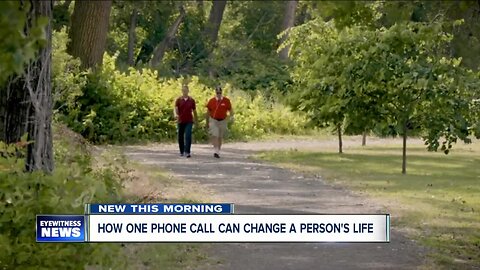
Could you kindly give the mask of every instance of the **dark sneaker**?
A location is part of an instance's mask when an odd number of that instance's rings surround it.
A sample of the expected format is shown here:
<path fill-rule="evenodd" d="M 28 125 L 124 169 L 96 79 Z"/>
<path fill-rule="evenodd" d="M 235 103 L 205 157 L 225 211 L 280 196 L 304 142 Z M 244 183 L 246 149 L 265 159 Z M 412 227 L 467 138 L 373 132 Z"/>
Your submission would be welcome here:
<path fill-rule="evenodd" d="M 191 154 L 187 154 L 186 157 L 187 158 L 191 158 Z"/>
<path fill-rule="evenodd" d="M 215 153 L 214 154 L 213 156 L 216 158 L 220 158 L 219 154 Z"/>
<path fill-rule="evenodd" d="M 185 155 L 182 153 L 180 153 L 180 157 L 183 157 Z"/>

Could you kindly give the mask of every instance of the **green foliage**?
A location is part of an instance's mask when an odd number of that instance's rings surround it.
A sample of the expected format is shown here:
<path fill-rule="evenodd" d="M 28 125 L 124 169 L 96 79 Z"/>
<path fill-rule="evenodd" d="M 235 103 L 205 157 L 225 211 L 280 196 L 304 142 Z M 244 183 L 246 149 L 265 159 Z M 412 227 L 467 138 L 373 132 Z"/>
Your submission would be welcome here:
<path fill-rule="evenodd" d="M 382 26 L 389 27 L 395 24 L 408 21 L 417 22 L 445 22 L 444 27 L 447 32 L 452 33 L 453 38 L 449 46 L 449 55 L 456 58 L 460 57 L 463 59 L 461 65 L 478 71 L 480 59 L 480 26 L 478 22 L 480 18 L 480 6 L 476 1 L 461 0 L 459 1 L 386 1 L 381 3 L 376 6 L 376 11 L 382 15 L 376 24 L 378 28 Z M 459 24 L 455 21 L 462 21 L 463 23 Z"/>
<path fill-rule="evenodd" d="M 70 18 L 73 12 L 74 5 L 75 1 L 69 1 L 62 0 L 58 1 L 55 1 L 54 8 L 53 6 L 53 11 L 52 26 L 55 31 L 60 31 L 62 28 L 67 27 L 70 25 Z M 65 4 L 70 4 L 68 5 Z"/>
<path fill-rule="evenodd" d="M 0 1 L 0 64 L 0 84 L 3 84 L 8 77 L 14 74 L 19 74 L 23 72 L 25 64 L 29 61 L 34 58 L 35 54 L 41 45 L 45 44 L 45 36 L 44 27 L 47 23 L 46 18 L 39 18 L 35 25 L 29 29 L 29 36 L 24 35 L 24 29 L 27 23 L 27 12 L 30 8 L 28 2 L 22 4 L 17 1 Z"/>
<path fill-rule="evenodd" d="M 227 9 L 225 12 L 224 24 L 225 30 L 222 34 L 222 38 L 238 42 L 239 43 L 247 42 L 250 48 L 258 49 L 260 53 L 270 53 L 275 51 L 279 44 L 277 36 L 280 32 L 285 8 L 285 2 L 279 1 L 233 1 L 228 3 Z"/>
<path fill-rule="evenodd" d="M 68 39 L 68 35 L 65 28 L 63 28 L 59 31 L 54 31 L 52 35 L 52 48 L 53 52 L 52 59 L 52 75 L 53 97 L 55 104 L 55 108 L 61 111 L 63 107 L 67 107 L 70 109 L 74 109 L 75 99 L 82 94 L 82 89 L 86 83 L 86 79 L 85 77 L 86 73 L 81 71 L 81 63 L 79 59 L 74 58 L 66 52 L 66 46 Z"/>
<path fill-rule="evenodd" d="M 58 244 L 52 245 L 35 243 L 35 215 L 40 214 L 83 214 L 84 204 L 94 202 L 115 202 L 120 200 L 121 178 L 122 167 L 92 168 L 91 159 L 84 145 L 67 140 L 70 134 L 59 134 L 60 140 L 55 140 L 55 156 L 57 167 L 53 175 L 46 175 L 40 172 L 26 173 L 22 171 L 23 161 L 13 158 L 0 158 L 0 210 L 0 245 L 2 249 L 0 256 L 0 268 L 5 269 L 82 269 L 89 265 L 118 268 L 126 263 L 118 253 L 122 251 L 118 244 Z M 7 146 L 12 149 L 16 147 Z"/>
<path fill-rule="evenodd" d="M 205 71 L 210 69 L 214 70 L 219 80 L 230 83 L 233 87 L 251 92 L 260 91 L 269 97 L 274 92 L 278 90 L 284 93 L 291 84 L 291 79 L 286 66 L 279 58 L 276 53 L 269 53 L 267 56 L 257 51 L 249 49 L 248 46 L 227 40 L 219 40 L 220 47 L 214 50 L 212 57 L 209 61 L 199 65 L 199 73 L 206 76 Z"/>
<path fill-rule="evenodd" d="M 373 27 L 377 24 L 377 20 L 381 18 L 381 9 L 384 5 L 388 5 L 383 2 L 377 1 L 323 1 L 320 3 L 312 1 L 313 2 L 306 2 L 307 9 L 313 18 L 323 18 L 327 21 L 334 20 L 336 27 L 340 29 L 354 25 L 360 25 Z"/>
<path fill-rule="evenodd" d="M 304 133 L 308 122 L 306 116 L 294 113 L 287 107 L 271 99 L 268 99 L 259 92 L 252 98 L 246 93 L 239 91 L 232 91 L 231 97 L 235 112 L 235 122 L 230 128 L 231 138 L 238 139 L 252 139 L 259 138 L 273 134 L 300 134 Z"/>
<path fill-rule="evenodd" d="M 264 1 L 234 1 L 227 4 L 219 35 L 218 44 L 208 61 L 202 62 L 198 67 L 197 75 L 208 77 L 208 71 L 213 71 L 219 81 L 231 83 L 233 87 L 248 91 L 260 91 L 268 96 L 277 90 L 284 92 L 292 82 L 285 63 L 280 60 L 276 51 L 279 44 L 277 36 L 280 32 L 286 2 Z"/>
<path fill-rule="evenodd" d="M 135 7 L 139 12 L 136 31 L 137 37 L 135 46 L 136 64 L 138 68 L 146 67 L 145 63 L 150 60 L 153 50 L 163 39 L 168 29 L 179 14 L 178 8 L 179 4 L 185 8 L 186 14 L 172 42 L 166 52 L 161 63 L 157 68 L 159 75 L 164 78 L 170 78 L 195 75 L 199 76 L 205 84 L 213 86 L 219 83 L 230 83 L 235 87 L 243 90 L 260 91 L 268 96 L 277 89 L 284 92 L 291 82 L 286 66 L 278 57 L 276 50 L 279 42 L 277 38 L 282 21 L 285 6 L 285 2 L 260 2 L 256 1 L 234 2 L 228 2 L 220 29 L 217 44 L 211 44 L 205 34 L 205 28 L 212 2 L 204 1 L 202 5 L 197 2 L 186 2 L 164 1 L 160 4 L 153 2 L 147 4 L 140 2 L 124 1 L 114 2 L 111 18 L 111 29 L 108 36 L 107 51 L 111 56 L 118 51 L 117 64 L 121 70 L 126 71 L 128 35 L 131 12 Z"/>
<path fill-rule="evenodd" d="M 98 73 L 90 74 L 82 95 L 76 98 L 76 105 L 70 110 L 66 110 L 58 117 L 89 140 L 97 143 L 114 142 L 132 142 L 140 140 L 158 140 L 172 139 L 176 137 L 176 124 L 173 114 L 174 101 L 181 95 L 181 85 L 185 79 L 171 79 L 159 81 L 157 72 L 147 69 L 137 70 L 130 68 L 128 74 L 117 70 L 115 64 L 115 58 L 107 55 L 102 68 Z M 234 139 L 252 138 L 273 133 L 280 133 L 295 134 L 302 133 L 306 120 L 304 116 L 291 112 L 282 105 L 267 100 L 263 94 L 257 93 L 253 98 L 239 90 L 232 89 L 228 84 L 225 88 L 227 96 L 231 97 L 236 115 L 236 122 L 232 127 L 230 135 Z M 205 106 L 209 98 L 213 97 L 214 91 L 199 82 L 198 77 L 193 77 L 189 80 L 190 94 L 196 101 L 200 124 L 204 125 Z M 205 129 L 196 127 L 193 134 L 197 140 L 205 140 L 207 136 Z"/>
<path fill-rule="evenodd" d="M 409 130 L 416 130 L 424 135 L 424 139 L 430 150 L 438 150 L 440 142 L 443 138 L 443 149 L 447 154 L 453 143 L 460 139 L 467 142 L 474 119 L 471 112 L 472 93 L 478 86 L 479 81 L 475 74 L 459 66 L 461 59 L 447 58 L 445 50 L 452 36 L 443 31 L 443 24 L 399 23 L 391 27 L 372 30 L 362 26 L 355 26 L 337 29 L 332 22 L 326 23 L 321 20 L 314 20 L 293 30 L 291 34 L 292 54 L 297 62 L 294 71 L 294 79 L 298 85 L 298 91 L 293 95 L 294 106 L 311 114 L 313 119 L 321 123 L 340 123 L 345 121 L 345 129 L 357 134 L 366 129 L 385 127 L 393 128 L 395 134 L 403 134 Z"/>

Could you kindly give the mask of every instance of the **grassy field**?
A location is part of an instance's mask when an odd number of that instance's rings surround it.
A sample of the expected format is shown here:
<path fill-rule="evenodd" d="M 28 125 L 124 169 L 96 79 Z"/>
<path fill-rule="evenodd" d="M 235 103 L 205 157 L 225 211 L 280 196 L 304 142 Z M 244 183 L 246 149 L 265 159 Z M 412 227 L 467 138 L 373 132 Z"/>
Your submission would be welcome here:
<path fill-rule="evenodd" d="M 401 175 L 401 144 L 364 147 L 346 149 L 345 154 L 337 154 L 335 148 L 321 150 L 317 152 L 285 151 L 266 152 L 259 155 L 259 158 L 273 162 L 285 167 L 304 172 L 319 174 L 328 182 L 345 186 L 359 193 L 365 194 L 387 206 L 392 217 L 392 226 L 404 231 L 432 249 L 430 256 L 434 268 L 459 269 L 480 267 L 480 142 L 468 145 L 457 144 L 449 155 L 426 151 L 424 146 L 417 143 L 407 148 L 407 175 Z"/>

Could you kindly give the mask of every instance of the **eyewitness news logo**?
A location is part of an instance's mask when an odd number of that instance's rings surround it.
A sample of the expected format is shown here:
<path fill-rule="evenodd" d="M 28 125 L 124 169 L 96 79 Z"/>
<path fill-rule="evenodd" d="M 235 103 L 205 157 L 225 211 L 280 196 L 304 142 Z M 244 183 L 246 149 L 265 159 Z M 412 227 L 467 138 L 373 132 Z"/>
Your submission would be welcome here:
<path fill-rule="evenodd" d="M 84 242 L 86 238 L 85 232 L 86 224 L 84 215 L 37 215 L 36 224 L 36 242 Z"/>

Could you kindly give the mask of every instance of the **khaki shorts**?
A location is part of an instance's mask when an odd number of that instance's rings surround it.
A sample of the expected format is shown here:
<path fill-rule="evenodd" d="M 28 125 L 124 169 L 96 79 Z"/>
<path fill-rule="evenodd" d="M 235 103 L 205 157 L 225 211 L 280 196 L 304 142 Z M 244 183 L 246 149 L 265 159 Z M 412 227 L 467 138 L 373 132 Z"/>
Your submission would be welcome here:
<path fill-rule="evenodd" d="M 209 122 L 209 132 L 211 136 L 216 137 L 223 137 L 225 134 L 227 130 L 227 119 L 225 119 L 221 121 L 219 121 L 210 117 Z"/>

